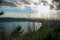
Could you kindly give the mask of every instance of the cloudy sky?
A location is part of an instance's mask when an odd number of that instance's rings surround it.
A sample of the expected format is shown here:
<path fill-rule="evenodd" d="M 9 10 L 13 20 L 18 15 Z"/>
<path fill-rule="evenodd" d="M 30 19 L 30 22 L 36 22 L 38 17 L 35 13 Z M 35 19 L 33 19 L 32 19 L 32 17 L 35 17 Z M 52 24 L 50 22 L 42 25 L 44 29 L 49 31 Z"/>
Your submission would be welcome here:
<path fill-rule="evenodd" d="M 29 18 L 41 18 L 48 19 L 46 18 L 51 19 L 60 19 L 59 16 L 60 18 L 60 0 L 5 0 L 1 3 L 0 7 L 1 5 L 0 11 L 3 10 L 4 11 L 4 15 L 1 15 L 0 17 L 13 17 L 22 18 L 20 17 Z"/>

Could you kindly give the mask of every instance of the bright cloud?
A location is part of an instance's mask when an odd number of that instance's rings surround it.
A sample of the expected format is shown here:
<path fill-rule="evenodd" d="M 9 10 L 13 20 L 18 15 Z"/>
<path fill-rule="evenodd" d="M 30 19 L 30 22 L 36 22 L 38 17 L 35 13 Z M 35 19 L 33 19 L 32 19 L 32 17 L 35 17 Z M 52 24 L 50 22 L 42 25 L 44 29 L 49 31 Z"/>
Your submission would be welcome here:
<path fill-rule="evenodd" d="M 59 8 L 59 3 L 60 1 L 54 1 L 54 0 L 16 0 L 15 2 L 12 1 L 16 5 L 15 10 L 16 8 L 19 9 L 20 12 L 22 10 L 22 12 L 21 13 L 24 12 L 24 13 L 27 12 L 28 13 L 28 15 L 27 14 L 25 15 L 23 13 L 24 17 L 29 18 L 28 16 L 30 16 L 30 18 L 43 18 L 46 19 L 47 18 L 47 19 L 55 19 L 58 18 L 58 15 L 57 15 L 58 13 L 57 12 L 58 10 L 56 11 L 56 9 L 58 9 Z M 22 16 L 20 16 L 19 14 L 16 14 L 16 17 L 22 17 Z M 10 15 L 12 15 L 12 17 L 15 17 L 14 15 L 15 15 L 15 14 L 10 14 Z M 9 14 L 6 14 L 6 15 L 9 15 Z M 10 17 L 10 16 L 7 16 L 7 17 Z M 55 3 L 57 3 L 56 5 Z M 25 10 L 25 9 L 27 9 Z M 54 9 L 52 10 L 52 9 Z M 26 11 L 24 12 L 24 11 Z M 12 8 L 13 9 L 13 8 Z M 17 10 L 16 11 L 17 11 Z M 29 12 L 30 11 L 30 12 Z M 16 12 L 17 13 L 17 12 Z M 21 14 L 22 15 L 22 14 Z M 60 15 L 60 14 L 59 15 Z"/>

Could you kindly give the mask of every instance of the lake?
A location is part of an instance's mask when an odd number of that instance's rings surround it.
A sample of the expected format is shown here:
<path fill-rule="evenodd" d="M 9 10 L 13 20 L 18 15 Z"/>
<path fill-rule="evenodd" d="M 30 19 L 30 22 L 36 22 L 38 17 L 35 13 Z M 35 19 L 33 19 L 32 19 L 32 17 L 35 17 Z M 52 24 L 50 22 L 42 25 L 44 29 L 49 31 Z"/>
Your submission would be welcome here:
<path fill-rule="evenodd" d="M 4 32 L 6 35 L 10 35 L 13 31 L 14 30 L 19 26 L 23 29 L 20 30 L 23 30 L 23 33 L 27 33 L 29 31 L 28 28 L 30 28 L 32 32 L 33 30 L 37 31 L 42 25 L 42 23 L 34 22 L 0 22 L 0 26 L 4 27 Z"/>

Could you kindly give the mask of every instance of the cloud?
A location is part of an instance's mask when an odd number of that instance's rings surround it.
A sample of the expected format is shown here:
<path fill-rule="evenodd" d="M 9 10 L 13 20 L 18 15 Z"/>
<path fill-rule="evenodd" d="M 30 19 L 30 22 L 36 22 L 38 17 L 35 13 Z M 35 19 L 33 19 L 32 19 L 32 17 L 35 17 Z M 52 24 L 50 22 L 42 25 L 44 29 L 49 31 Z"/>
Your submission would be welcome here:
<path fill-rule="evenodd" d="M 30 4 L 32 2 L 29 0 L 20 0 L 20 2 L 26 4 Z"/>
<path fill-rule="evenodd" d="M 15 4 L 13 1 L 12 2 L 4 1 L 2 2 L 2 4 L 0 4 L 0 6 L 19 7 L 23 9 L 26 5 L 30 5 L 31 8 L 31 5 L 33 6 L 33 5 L 36 5 L 37 6 L 40 5 L 40 3 L 43 3 L 43 5 L 46 5 L 47 3 L 50 6 L 50 9 L 54 9 L 54 10 L 60 10 L 60 0 L 16 0 Z M 33 5 L 32 4 L 33 4 Z"/>
<path fill-rule="evenodd" d="M 17 3 L 19 3 L 31 5 L 32 4 L 37 5 L 43 1 L 44 0 L 17 0 Z"/>
<path fill-rule="evenodd" d="M 51 9 L 58 10 L 60 10 L 60 0 L 46 0 Z"/>
<path fill-rule="evenodd" d="M 54 6 L 58 9 L 56 10 L 60 10 L 60 0 L 54 0 L 52 1 L 53 5 L 56 5 Z"/>
<path fill-rule="evenodd" d="M 17 7 L 16 4 L 15 4 L 12 2 L 3 1 L 0 5 L 1 6 L 6 6 L 13 7 Z"/>
<path fill-rule="evenodd" d="M 19 0 L 21 1 L 17 3 L 22 3 L 22 5 L 26 4 L 31 5 L 32 5 L 32 4 L 37 6 L 41 4 L 42 2 L 44 6 L 45 5 L 49 5 L 50 7 L 50 9 L 56 10 L 60 10 L 60 0 Z"/>

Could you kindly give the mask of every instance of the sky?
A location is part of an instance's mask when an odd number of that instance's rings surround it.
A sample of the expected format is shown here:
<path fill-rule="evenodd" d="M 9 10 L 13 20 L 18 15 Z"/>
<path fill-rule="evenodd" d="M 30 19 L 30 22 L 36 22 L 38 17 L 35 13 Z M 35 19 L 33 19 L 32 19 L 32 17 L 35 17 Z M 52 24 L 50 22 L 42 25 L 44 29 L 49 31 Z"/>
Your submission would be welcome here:
<path fill-rule="evenodd" d="M 0 5 L 1 7 L 0 11 L 3 10 L 4 11 L 4 15 L 1 15 L 0 17 L 7 17 L 20 18 L 24 18 L 22 17 L 26 18 L 37 18 L 50 19 L 60 19 L 59 16 L 60 18 L 60 0 L 55 1 L 57 0 L 6 0 Z M 29 17 L 29 16 L 30 16 L 31 17 Z"/>

